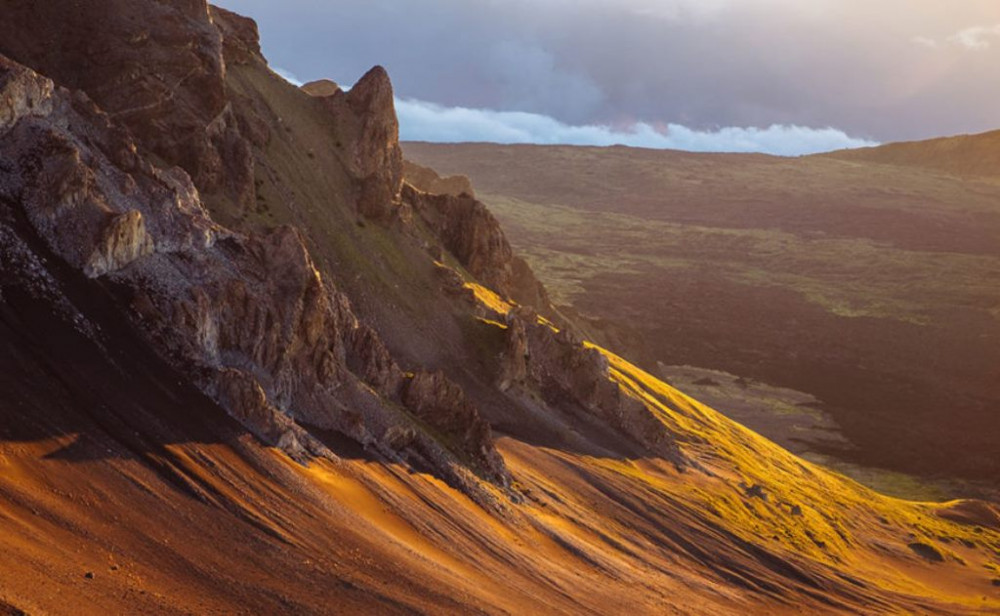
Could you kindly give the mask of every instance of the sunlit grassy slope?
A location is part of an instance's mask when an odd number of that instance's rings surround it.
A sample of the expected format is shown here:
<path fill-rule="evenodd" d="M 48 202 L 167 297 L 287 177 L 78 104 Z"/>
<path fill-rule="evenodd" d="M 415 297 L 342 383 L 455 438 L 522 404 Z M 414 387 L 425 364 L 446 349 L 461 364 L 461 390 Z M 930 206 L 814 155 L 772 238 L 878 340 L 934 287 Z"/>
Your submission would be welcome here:
<path fill-rule="evenodd" d="M 674 517 L 679 507 L 686 512 L 674 521 L 682 528 L 689 522 L 698 532 L 725 536 L 741 547 L 758 546 L 760 561 L 777 563 L 786 575 L 790 570 L 824 588 L 826 575 L 856 585 L 862 596 L 871 593 L 869 608 L 877 612 L 878 593 L 885 592 L 939 599 L 978 610 L 1000 609 L 1000 593 L 992 592 L 985 586 L 1000 554 L 1000 533 L 977 526 L 960 526 L 939 517 L 936 512 L 970 505 L 959 501 L 945 504 L 915 503 L 883 496 L 853 481 L 801 459 L 666 384 L 613 353 L 595 346 L 611 362 L 610 378 L 647 406 L 681 443 L 684 453 L 695 463 L 692 469 L 679 474 L 663 461 L 589 458 L 576 460 L 595 486 L 607 481 L 605 493 L 625 504 L 634 498 L 652 508 L 662 501 Z M 504 315 L 510 306 L 486 288 L 470 284 L 485 307 Z M 585 520 L 578 522 L 608 534 L 620 529 L 620 520 Z M 705 553 L 720 549 L 720 561 L 725 562 L 726 549 L 706 539 Z M 968 584 L 973 578 L 981 578 L 984 585 Z M 938 562 L 928 570 L 923 567 L 930 561 Z M 754 571 L 742 572 L 752 579 Z"/>
<path fill-rule="evenodd" d="M 820 398 L 855 448 L 825 451 L 852 462 L 930 476 L 958 476 L 990 480 L 1000 476 L 997 369 L 1000 364 L 1000 185 L 992 178 L 957 177 L 914 164 L 889 165 L 882 149 L 835 157 L 787 159 L 756 155 L 697 154 L 620 148 L 406 144 L 406 155 L 443 173 L 468 174 L 481 197 L 500 218 L 516 249 L 527 258 L 556 301 L 600 322 L 600 340 L 652 372 L 661 364 L 706 367 L 805 392 Z M 949 143 L 928 142 L 927 151 L 945 152 Z M 907 152 L 924 152 L 918 144 L 903 144 Z"/>

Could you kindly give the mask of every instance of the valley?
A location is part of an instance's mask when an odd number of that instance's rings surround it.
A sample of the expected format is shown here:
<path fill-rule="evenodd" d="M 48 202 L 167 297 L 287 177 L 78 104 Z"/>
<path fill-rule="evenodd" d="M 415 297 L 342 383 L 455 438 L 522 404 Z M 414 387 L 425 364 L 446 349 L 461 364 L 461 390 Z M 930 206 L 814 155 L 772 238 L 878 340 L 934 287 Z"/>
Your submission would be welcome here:
<path fill-rule="evenodd" d="M 880 150 L 791 159 L 754 155 L 716 155 L 615 148 L 405 144 L 407 156 L 444 174 L 465 174 L 504 224 L 513 242 L 547 285 L 557 305 L 567 306 L 590 321 L 592 334 L 654 371 L 659 363 L 714 369 L 805 392 L 819 399 L 849 443 L 816 444 L 815 452 L 855 463 L 921 475 L 986 480 L 997 478 L 1000 388 L 1000 180 L 993 177 L 961 177 L 922 167 L 886 164 Z M 880 157 L 877 162 L 860 162 L 862 156 Z"/>

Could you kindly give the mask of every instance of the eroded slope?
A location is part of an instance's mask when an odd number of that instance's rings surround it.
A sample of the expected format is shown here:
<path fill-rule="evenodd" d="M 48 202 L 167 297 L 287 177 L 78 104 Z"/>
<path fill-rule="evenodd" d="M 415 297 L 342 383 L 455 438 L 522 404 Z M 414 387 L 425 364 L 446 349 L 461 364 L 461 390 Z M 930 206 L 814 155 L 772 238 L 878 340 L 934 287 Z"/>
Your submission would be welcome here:
<path fill-rule="evenodd" d="M 266 70 L 252 23 L 192 1 L 182 16 L 217 28 L 218 67 L 238 138 L 253 156 L 253 203 L 228 193 L 199 191 L 187 173 L 152 154 L 158 141 L 108 115 L 86 96 L 7 59 L 0 67 L 0 340 L 4 346 L 0 419 L 1 605 L 32 613 L 345 613 L 790 613 L 923 611 L 973 613 L 997 607 L 994 579 L 1000 543 L 988 505 L 951 503 L 947 522 L 934 507 L 886 499 L 800 460 L 513 301 L 518 273 L 531 283 L 489 211 L 471 199 L 439 197 L 402 187 L 388 78 L 377 68 L 350 92 L 309 96 Z M 122 17 L 141 17 L 145 1 L 122 7 Z M 202 133 L 172 134 L 182 144 Z M 104 43 L 122 44 L 114 27 Z"/>

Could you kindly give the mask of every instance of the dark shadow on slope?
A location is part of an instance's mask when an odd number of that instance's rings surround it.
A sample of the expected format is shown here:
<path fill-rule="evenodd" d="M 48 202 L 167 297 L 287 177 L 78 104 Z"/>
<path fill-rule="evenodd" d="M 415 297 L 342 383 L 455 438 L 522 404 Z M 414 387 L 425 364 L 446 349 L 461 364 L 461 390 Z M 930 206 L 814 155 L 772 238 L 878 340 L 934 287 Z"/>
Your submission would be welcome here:
<path fill-rule="evenodd" d="M 83 333 L 73 314 L 51 299 L 29 291 L 13 272 L 0 271 L 0 400 L 0 440 L 17 442 L 38 441 L 75 434 L 78 438 L 70 445 L 48 455 L 52 458 L 75 462 L 111 458 L 138 458 L 152 464 L 169 456 L 163 447 L 176 443 L 233 443 L 247 431 L 163 360 L 132 326 L 122 308 L 127 303 L 126 291 L 106 281 L 89 280 L 47 250 L 23 218 L 13 223 L 19 234 L 45 262 L 65 300 L 95 325 L 96 341 Z"/>
<path fill-rule="evenodd" d="M 0 616 L 27 616 L 27 612 L 6 603 L 0 600 Z"/>
<path fill-rule="evenodd" d="M 371 450 L 367 449 L 355 440 L 337 431 L 321 428 L 305 423 L 299 422 L 305 429 L 339 457 L 346 460 L 369 462 L 385 462 L 384 458 Z"/>

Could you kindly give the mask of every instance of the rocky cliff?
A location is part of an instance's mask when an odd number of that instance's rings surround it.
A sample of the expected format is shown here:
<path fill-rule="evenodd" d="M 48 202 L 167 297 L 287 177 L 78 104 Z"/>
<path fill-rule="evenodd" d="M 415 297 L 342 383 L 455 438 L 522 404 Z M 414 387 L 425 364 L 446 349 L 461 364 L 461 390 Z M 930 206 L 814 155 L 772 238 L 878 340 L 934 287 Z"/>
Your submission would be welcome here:
<path fill-rule="evenodd" d="M 457 194 L 452 191 L 440 194 L 426 192 L 408 182 L 403 186 L 402 195 L 403 201 L 410 206 L 446 250 L 451 253 L 470 274 L 503 296 L 525 305 L 531 306 L 552 319 L 555 313 L 544 287 L 537 279 L 527 262 L 515 255 L 498 221 L 483 203 L 475 199 L 473 192 L 464 190 Z M 426 183 L 427 176 L 417 173 L 417 181 L 424 180 L 424 186 L 435 186 L 434 182 Z"/>
<path fill-rule="evenodd" d="M 3 58 L 0 65 L 0 154 L 7 163 L 0 171 L 0 194 L 9 218 L 25 217 L 51 250 L 75 268 L 123 289 L 129 315 L 151 342 L 206 392 L 267 442 L 278 444 L 294 457 L 330 454 L 302 425 L 337 430 L 389 457 L 415 457 L 463 483 L 457 455 L 486 478 L 503 485 L 508 481 L 502 460 L 493 448 L 489 427 L 442 374 L 427 382 L 421 376 L 406 378 L 373 329 L 358 320 L 348 298 L 318 272 L 299 232 L 284 225 L 263 233 L 241 233 L 216 225 L 200 201 L 198 190 L 182 169 L 155 167 L 144 158 L 145 148 L 82 93 L 75 94 L 25 67 Z M 447 443 L 436 440 L 403 409 L 411 409 L 424 425 L 448 435 Z M 412 435 L 401 442 L 399 432 Z"/>
<path fill-rule="evenodd" d="M 558 330 L 529 307 L 518 307 L 496 316 L 506 324 L 505 346 L 498 385 L 502 391 L 524 392 L 529 395 L 538 396 L 550 406 L 574 414 L 587 414 L 597 418 L 632 438 L 647 450 L 683 468 L 686 462 L 671 432 L 641 400 L 627 394 L 621 386 L 612 380 L 608 358 L 594 347 L 586 344 L 569 330 Z"/>
<path fill-rule="evenodd" d="M 24 64 L 72 90 L 85 92 L 117 124 L 126 128 L 145 149 L 168 164 L 180 166 L 188 172 L 200 190 L 210 193 L 220 192 L 247 206 L 253 199 L 251 150 L 241 135 L 225 92 L 225 64 L 222 58 L 222 35 L 211 21 L 207 3 L 202 0 L 179 2 L 134 2 L 130 0 L 79 3 L 68 0 L 57 0 L 49 2 L 11 3 L 4 7 L 4 18 L 0 23 L 0 53 Z"/>
<path fill-rule="evenodd" d="M 213 220 L 201 197 L 229 176 L 212 160 L 240 161 L 240 168 L 271 167 L 261 149 L 275 129 L 265 118 L 276 113 L 237 94 L 226 83 L 227 67 L 264 67 L 254 23 L 234 14 L 202 5 L 166 6 L 152 2 L 131 5 L 131 14 L 163 18 L 166 24 L 147 32 L 120 15 L 100 35 L 105 41 L 134 40 L 140 49 L 116 48 L 106 63 L 86 54 L 75 62 L 66 58 L 73 46 L 42 52 L 32 37 L 12 38 L 6 50 L 54 76 L 53 80 L 11 60 L 3 60 L 3 154 L 8 164 L 0 176 L 5 204 L 23 214 L 51 250 L 87 276 L 116 286 L 125 299 L 123 309 L 159 352 L 260 437 L 298 458 L 331 454 L 308 428 L 337 431 L 387 457 L 414 460 L 471 489 L 475 482 L 462 466 L 503 487 L 511 480 L 476 403 L 442 371 L 402 368 L 376 329 L 360 318 L 335 280 L 343 271 L 324 276 L 307 246 L 327 240 L 286 225 L 224 227 Z M 550 311 L 546 294 L 525 263 L 515 257 L 495 217 L 466 190 L 459 195 L 427 193 L 405 183 L 391 84 L 384 70 L 376 66 L 346 93 L 330 83 L 306 87 L 336 127 L 338 159 L 348 180 L 342 195 L 362 217 L 395 226 L 394 242 L 416 244 L 424 229 L 476 280 L 507 298 Z M 502 381 L 541 393 L 549 404 L 577 407 L 606 420 L 633 439 L 656 450 L 669 439 L 643 423 L 644 405 L 621 397 L 598 358 L 572 338 L 528 317 L 511 323 L 510 332 L 525 332 L 534 361 L 522 371 L 508 364 L 520 351 L 507 350 Z M 195 75 L 140 111 L 121 113 L 123 91 L 142 101 L 179 70 Z M 19 9 L 5 27 L 38 30 L 49 9 Z M 239 156 L 229 156 L 212 134 L 221 125 Z M 445 306 L 464 282 L 437 286 Z M 469 302 L 455 305 L 471 317 L 479 309 Z M 106 87 L 108 79 L 125 84 L 125 90 Z M 100 11 L 77 17 L 93 24 Z M 460 378 L 496 380 L 487 373 Z M 78 37 L 80 24 L 63 24 Z M 241 172 L 239 183 L 258 186 Z M 188 64 L 164 60 L 180 54 Z"/>
<path fill-rule="evenodd" d="M 358 211 L 365 217 L 385 221 L 395 213 L 403 180 L 403 160 L 399 142 L 399 127 L 395 112 L 392 86 L 387 73 L 382 67 L 375 67 L 367 73 L 347 92 L 334 87 L 304 87 L 305 92 L 320 99 L 335 119 L 350 149 L 349 168 L 356 181 L 356 200 Z"/>

